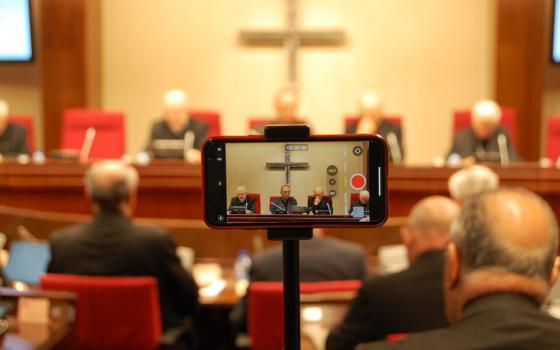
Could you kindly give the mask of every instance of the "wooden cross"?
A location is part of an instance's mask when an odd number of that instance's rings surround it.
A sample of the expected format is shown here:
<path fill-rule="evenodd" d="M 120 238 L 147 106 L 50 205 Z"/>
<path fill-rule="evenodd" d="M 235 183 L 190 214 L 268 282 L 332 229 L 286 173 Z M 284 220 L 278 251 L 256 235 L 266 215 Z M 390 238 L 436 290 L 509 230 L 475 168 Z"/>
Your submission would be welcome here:
<path fill-rule="evenodd" d="M 283 169 L 285 172 L 285 184 L 290 184 L 290 173 L 291 169 L 306 169 L 309 167 L 309 163 L 301 162 L 290 162 L 290 150 L 285 149 L 284 154 L 284 162 L 281 163 L 269 162 L 266 163 L 266 167 L 269 169 Z"/>
<path fill-rule="evenodd" d="M 301 30 L 298 26 L 297 19 L 298 15 L 297 8 L 297 0 L 287 0 L 287 25 L 285 29 L 275 30 L 241 30 L 239 38 L 242 44 L 252 46 L 284 46 L 287 52 L 288 70 L 288 83 L 295 84 L 297 81 L 297 57 L 299 46 L 333 46 L 342 45 L 345 40 L 345 35 L 344 31 L 339 29 L 323 30 Z"/>

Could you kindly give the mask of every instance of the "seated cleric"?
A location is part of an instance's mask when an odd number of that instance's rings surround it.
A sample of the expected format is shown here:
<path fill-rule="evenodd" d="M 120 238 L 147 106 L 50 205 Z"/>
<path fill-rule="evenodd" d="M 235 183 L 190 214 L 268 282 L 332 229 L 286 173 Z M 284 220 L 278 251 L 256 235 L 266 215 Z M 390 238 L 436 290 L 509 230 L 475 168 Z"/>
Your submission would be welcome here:
<path fill-rule="evenodd" d="M 506 161 L 505 157 L 507 157 L 507 161 L 515 161 L 519 160 L 518 154 L 513 146 L 508 130 L 503 126 L 500 125 L 501 115 L 501 108 L 494 101 L 488 100 L 484 100 L 476 103 L 471 110 L 471 127 L 458 131 L 454 138 L 452 146 L 447 156 L 449 157 L 457 154 L 460 158 L 472 161 L 490 161 L 495 162 Z"/>
<path fill-rule="evenodd" d="M 347 126 L 345 130 L 347 134 L 377 134 L 387 140 L 390 152 L 389 153 L 390 160 L 398 163 L 404 161 L 404 151 L 402 143 L 402 131 L 400 125 L 388 122 L 383 117 L 384 115 L 382 102 L 379 96 L 374 92 L 364 92 L 358 101 L 359 117 L 358 121 L 352 124 Z"/>
<path fill-rule="evenodd" d="M 9 108 L 8 103 L 0 99 L 0 155 L 6 157 L 16 157 L 21 154 L 28 155 L 29 151 L 27 143 L 27 133 L 24 127 L 8 122 Z"/>
<path fill-rule="evenodd" d="M 153 125 L 147 150 L 153 153 L 154 158 L 176 158 L 180 159 L 185 157 L 188 162 L 197 164 L 200 163 L 200 150 L 208 134 L 208 125 L 204 123 L 191 118 L 189 98 L 184 91 L 175 89 L 167 92 L 164 98 L 164 113 L 163 120 L 157 122 Z"/>
<path fill-rule="evenodd" d="M 292 214 L 292 208 L 297 205 L 297 200 L 289 195 L 291 192 L 290 187 L 291 186 L 286 184 L 281 186 L 280 191 L 281 197 L 276 199 L 271 202 L 270 206 L 270 210 L 271 214 Z"/>
<path fill-rule="evenodd" d="M 239 186 L 236 190 L 236 196 L 231 199 L 228 209 L 229 212 L 233 212 L 241 210 L 243 211 L 243 214 L 255 214 L 256 210 L 255 199 L 247 196 L 247 190 L 245 186 Z"/>
<path fill-rule="evenodd" d="M 314 197 L 309 199 L 308 200 L 308 206 L 310 213 L 314 214 L 327 215 L 332 215 L 334 210 L 331 198 L 324 195 L 324 191 L 322 187 L 318 186 L 314 188 Z"/>
<path fill-rule="evenodd" d="M 362 207 L 364 211 L 364 215 L 368 215 L 370 210 L 370 205 L 369 200 L 370 196 L 369 191 L 365 190 L 362 190 L 359 194 L 359 199 L 358 201 L 354 201 L 352 202 L 348 213 L 349 213 L 351 216 L 355 207 Z"/>

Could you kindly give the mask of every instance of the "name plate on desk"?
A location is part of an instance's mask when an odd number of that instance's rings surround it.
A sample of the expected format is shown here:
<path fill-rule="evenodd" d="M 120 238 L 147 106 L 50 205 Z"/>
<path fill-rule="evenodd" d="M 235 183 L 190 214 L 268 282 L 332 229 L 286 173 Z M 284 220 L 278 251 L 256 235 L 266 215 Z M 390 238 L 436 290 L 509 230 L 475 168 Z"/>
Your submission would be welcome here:
<path fill-rule="evenodd" d="M 49 299 L 45 298 L 33 298 L 21 297 L 18 301 L 18 305 L 17 318 L 19 322 L 29 323 L 44 324 L 49 323 L 50 315 L 50 303 Z"/>

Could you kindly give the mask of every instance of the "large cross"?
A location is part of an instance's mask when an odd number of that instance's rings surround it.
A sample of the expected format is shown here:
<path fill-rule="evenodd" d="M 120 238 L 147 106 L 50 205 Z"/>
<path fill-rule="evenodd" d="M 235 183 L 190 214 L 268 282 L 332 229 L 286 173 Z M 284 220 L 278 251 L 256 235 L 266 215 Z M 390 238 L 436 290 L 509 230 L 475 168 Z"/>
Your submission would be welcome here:
<path fill-rule="evenodd" d="M 290 184 L 290 171 L 293 169 L 306 169 L 309 167 L 309 163 L 301 162 L 290 162 L 290 150 L 286 149 L 284 152 L 284 162 L 281 163 L 269 162 L 266 163 L 266 167 L 269 169 L 283 169 L 285 172 L 285 184 Z"/>
<path fill-rule="evenodd" d="M 240 33 L 240 40 L 243 44 L 257 46 L 283 46 L 287 50 L 288 72 L 288 82 L 293 84 L 297 82 L 297 57 L 299 46 L 335 46 L 343 44 L 345 40 L 345 35 L 343 30 L 336 29 L 328 30 L 302 30 L 298 27 L 297 16 L 298 18 L 297 5 L 297 0 L 287 0 L 287 25 L 285 29 L 275 30 L 242 30 Z"/>

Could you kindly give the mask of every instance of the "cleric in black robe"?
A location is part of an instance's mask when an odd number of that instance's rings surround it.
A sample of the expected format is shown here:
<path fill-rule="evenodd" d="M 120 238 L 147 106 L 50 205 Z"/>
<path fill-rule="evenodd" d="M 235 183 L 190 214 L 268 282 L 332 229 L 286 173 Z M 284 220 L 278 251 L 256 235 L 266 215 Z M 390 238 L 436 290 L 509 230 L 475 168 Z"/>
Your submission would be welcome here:
<path fill-rule="evenodd" d="M 352 201 L 351 204 L 348 214 L 351 215 L 354 209 L 354 207 L 362 207 L 364 210 L 364 215 L 369 215 L 370 208 L 370 204 L 369 197 L 370 199 L 369 191 L 365 190 L 362 190 L 359 195 L 359 200 L 357 201 Z"/>
<path fill-rule="evenodd" d="M 22 154 L 29 154 L 29 151 L 27 143 L 27 132 L 24 127 L 8 122 L 9 106 L 4 100 L 0 100 L 0 155 L 7 157 L 16 157 Z"/>
<path fill-rule="evenodd" d="M 375 92 L 364 92 L 361 97 L 358 105 L 360 117 L 356 122 L 347 126 L 345 132 L 348 134 L 378 134 L 386 140 L 390 149 L 389 156 L 389 160 L 399 163 L 404 160 L 404 150 L 402 142 L 402 133 L 401 126 L 387 121 L 383 119 L 383 107 L 379 97 Z"/>
<path fill-rule="evenodd" d="M 166 95 L 164 100 L 165 108 L 165 112 L 162 120 L 155 123 L 151 130 L 149 143 L 147 149 L 152 152 L 155 158 L 167 158 L 182 159 L 185 153 L 183 149 L 187 148 L 187 161 L 194 163 L 200 163 L 200 150 L 208 135 L 208 124 L 191 118 L 189 111 L 189 103 L 187 95 L 182 90 L 171 90 Z M 166 149 L 157 146 L 157 140 L 177 140 L 180 147 L 176 147 L 172 149 Z M 186 146 L 182 141 L 187 142 Z"/>
<path fill-rule="evenodd" d="M 513 145 L 508 131 L 505 127 L 500 125 L 501 113 L 500 107 L 494 101 L 479 101 L 472 109 L 471 116 L 471 127 L 466 128 L 461 130 L 455 135 L 451 149 L 448 154 L 448 157 L 455 154 L 463 159 L 468 158 L 479 161 L 496 162 L 502 161 L 502 156 L 509 161 L 518 161 L 519 157 Z"/>
<path fill-rule="evenodd" d="M 236 209 L 231 207 L 244 207 L 245 209 L 244 214 L 257 214 L 255 200 L 254 198 L 247 197 L 247 189 L 243 186 L 239 186 L 236 191 L 236 197 L 231 198 L 229 208 L 228 206 L 228 211 L 232 211 Z"/>
<path fill-rule="evenodd" d="M 289 185 L 282 185 L 280 193 L 282 197 L 278 198 L 271 202 L 270 209 L 271 214 L 292 214 L 292 208 L 297 205 L 297 200 L 290 196 L 291 191 Z"/>
<path fill-rule="evenodd" d="M 309 199 L 308 200 L 308 206 L 310 213 L 322 215 L 333 215 L 333 206 L 332 201 L 330 197 L 324 195 L 324 190 L 320 186 L 314 188 L 314 197 Z"/>

